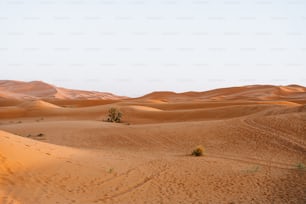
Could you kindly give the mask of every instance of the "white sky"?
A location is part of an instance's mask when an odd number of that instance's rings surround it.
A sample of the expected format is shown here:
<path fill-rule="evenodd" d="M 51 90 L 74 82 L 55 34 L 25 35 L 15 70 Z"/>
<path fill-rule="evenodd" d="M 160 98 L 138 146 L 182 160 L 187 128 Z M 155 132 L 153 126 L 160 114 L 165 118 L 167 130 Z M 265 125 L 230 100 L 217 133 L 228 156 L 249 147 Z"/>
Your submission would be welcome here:
<path fill-rule="evenodd" d="M 112 92 L 120 95 L 139 96 L 152 91 L 167 90 L 179 92 L 188 91 L 202 91 L 215 88 L 251 84 L 273 84 L 278 85 L 295 84 L 306 85 L 306 0 L 242 0 L 238 1 L 210 0 L 80 0 L 0 0 L 0 79 L 25 80 L 25 81 L 40 80 L 59 86 L 70 88 Z"/>

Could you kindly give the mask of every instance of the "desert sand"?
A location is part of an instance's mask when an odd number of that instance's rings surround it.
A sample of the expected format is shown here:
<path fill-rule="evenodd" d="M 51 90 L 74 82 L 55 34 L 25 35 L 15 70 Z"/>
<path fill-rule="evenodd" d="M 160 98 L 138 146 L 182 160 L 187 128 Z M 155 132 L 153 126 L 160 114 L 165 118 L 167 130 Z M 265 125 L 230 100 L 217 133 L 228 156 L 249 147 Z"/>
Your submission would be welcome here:
<path fill-rule="evenodd" d="M 283 86 L 259 85 L 218 89 L 205 92 L 188 92 L 184 93 L 156 92 L 137 98 L 129 98 L 106 93 L 73 90 L 61 88 L 41 82 L 0 81 L 0 204 L 31 204 L 78 203 L 82 204 L 101 203 L 258 203 L 306 203 L 306 88 L 298 85 Z M 123 112 L 122 123 L 105 122 L 108 111 L 112 106 Z M 204 156 L 198 157 L 191 156 L 192 149 L 199 144 L 205 147 Z"/>

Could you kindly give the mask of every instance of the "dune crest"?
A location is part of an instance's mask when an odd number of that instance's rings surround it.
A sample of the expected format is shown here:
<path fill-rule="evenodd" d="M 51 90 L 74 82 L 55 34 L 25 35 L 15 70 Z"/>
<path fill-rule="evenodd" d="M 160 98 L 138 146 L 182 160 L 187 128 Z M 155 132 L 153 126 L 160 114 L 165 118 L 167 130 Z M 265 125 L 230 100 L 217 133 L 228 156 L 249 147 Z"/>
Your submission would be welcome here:
<path fill-rule="evenodd" d="M 60 108 L 60 107 L 50 103 L 40 100 L 35 100 L 33 101 L 27 101 L 20 104 L 19 107 L 21 107 L 25 109 L 31 110 L 40 109 L 49 109 Z"/>

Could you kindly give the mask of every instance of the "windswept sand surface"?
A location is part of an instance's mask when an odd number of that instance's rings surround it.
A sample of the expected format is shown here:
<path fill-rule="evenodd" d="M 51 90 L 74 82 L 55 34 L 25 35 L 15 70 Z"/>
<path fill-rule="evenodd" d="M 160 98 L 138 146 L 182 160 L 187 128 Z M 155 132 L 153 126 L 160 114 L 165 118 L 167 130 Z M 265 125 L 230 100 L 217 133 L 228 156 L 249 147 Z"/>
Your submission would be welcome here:
<path fill-rule="evenodd" d="M 69 90 L 69 97 L 50 99 L 50 86 L 45 86 L 49 91 L 44 92 L 41 85 L 37 93 L 37 86 L 23 88 L 19 83 L 18 88 L 11 86 L 10 90 L 0 87 L 0 165 L 0 203 L 20 204 L 79 203 L 85 204 L 98 203 L 253 203 L 306 203 L 306 147 L 306 88 L 295 85 L 283 87 L 269 86 L 254 86 L 220 89 L 207 92 L 191 92 L 179 94 L 168 92 L 157 92 L 135 99 L 112 98 L 87 100 L 85 97 L 77 98 L 78 92 Z M 109 107 L 116 107 L 124 113 L 123 122 L 119 124 L 104 122 Z M 191 150 L 198 145 L 202 145 L 206 148 L 204 157 L 190 157 Z M 27 101 L 27 94 L 33 97 Z M 22 93 L 25 88 L 28 94 Z M 75 97 L 70 96 L 73 91 Z"/>

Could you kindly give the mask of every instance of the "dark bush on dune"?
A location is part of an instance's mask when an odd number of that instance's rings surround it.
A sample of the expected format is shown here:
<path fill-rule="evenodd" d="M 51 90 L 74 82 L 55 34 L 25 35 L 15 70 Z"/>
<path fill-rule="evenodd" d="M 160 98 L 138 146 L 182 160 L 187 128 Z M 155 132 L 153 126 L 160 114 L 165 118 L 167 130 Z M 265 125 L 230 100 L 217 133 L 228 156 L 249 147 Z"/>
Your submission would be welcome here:
<path fill-rule="evenodd" d="M 203 156 L 204 151 L 204 147 L 200 145 L 196 147 L 192 152 L 192 156 Z"/>
<path fill-rule="evenodd" d="M 120 123 L 121 121 L 122 113 L 118 110 L 115 108 L 111 108 L 110 110 L 109 108 L 107 121 L 109 122 L 113 122 Z"/>

